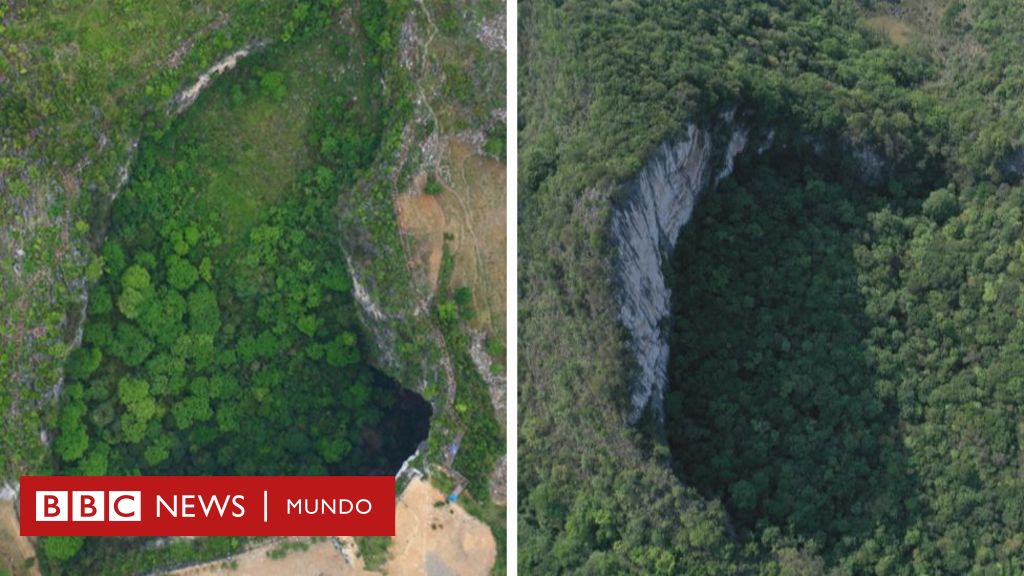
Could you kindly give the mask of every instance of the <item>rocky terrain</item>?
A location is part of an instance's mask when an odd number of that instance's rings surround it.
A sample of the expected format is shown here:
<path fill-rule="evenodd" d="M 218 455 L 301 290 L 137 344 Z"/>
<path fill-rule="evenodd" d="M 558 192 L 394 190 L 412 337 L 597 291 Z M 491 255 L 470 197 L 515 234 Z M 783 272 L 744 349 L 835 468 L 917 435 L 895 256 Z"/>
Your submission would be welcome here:
<path fill-rule="evenodd" d="M 630 336 L 630 349 L 635 357 L 638 372 L 632 387 L 632 422 L 638 420 L 649 405 L 660 421 L 667 376 L 669 348 L 663 325 L 670 313 L 671 291 L 666 285 L 664 275 L 665 262 L 671 255 L 680 231 L 688 222 L 701 195 L 731 173 L 734 158 L 746 148 L 748 130 L 732 124 L 731 115 L 723 118 L 725 125 L 722 130 L 729 134 L 725 147 L 716 147 L 716 137 L 709 131 L 694 124 L 687 125 L 684 138 L 663 143 L 633 179 L 623 185 L 622 197 L 611 216 L 610 233 L 618 252 L 614 267 L 616 294 L 620 306 L 619 318 Z"/>

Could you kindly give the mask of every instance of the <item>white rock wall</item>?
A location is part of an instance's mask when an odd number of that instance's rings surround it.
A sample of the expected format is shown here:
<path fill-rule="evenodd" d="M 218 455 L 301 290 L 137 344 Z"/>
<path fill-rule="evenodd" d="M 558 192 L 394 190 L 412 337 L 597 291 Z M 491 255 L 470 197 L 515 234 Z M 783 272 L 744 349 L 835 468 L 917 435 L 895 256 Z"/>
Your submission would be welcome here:
<path fill-rule="evenodd" d="M 615 209 L 611 218 L 611 236 L 617 248 L 615 278 L 620 320 L 630 334 L 630 344 L 640 371 L 632 387 L 632 406 L 631 421 L 635 423 L 649 404 L 661 416 L 668 369 L 669 349 L 665 321 L 671 313 L 671 291 L 666 285 L 663 271 L 666 259 L 671 257 L 680 231 L 689 220 L 700 194 L 732 173 L 734 157 L 742 152 L 747 143 L 747 130 L 735 127 L 726 119 L 732 130 L 729 142 L 724 150 L 716 153 L 711 133 L 692 124 L 686 127 L 686 136 L 674 142 L 663 143 L 634 178 L 624 185 L 625 199 Z"/>

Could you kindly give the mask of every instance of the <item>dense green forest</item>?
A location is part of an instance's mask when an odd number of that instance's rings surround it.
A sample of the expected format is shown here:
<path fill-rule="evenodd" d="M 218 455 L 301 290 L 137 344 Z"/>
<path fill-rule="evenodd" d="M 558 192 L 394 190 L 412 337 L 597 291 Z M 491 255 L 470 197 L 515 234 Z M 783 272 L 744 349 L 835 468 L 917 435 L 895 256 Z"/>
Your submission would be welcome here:
<path fill-rule="evenodd" d="M 69 356 L 55 443 L 54 472 L 89 475 L 178 474 L 393 474 L 427 436 L 430 405 L 366 363 L 367 348 L 352 295 L 352 280 L 337 238 L 336 206 L 339 191 L 352 187 L 376 158 L 384 127 L 379 65 L 369 58 L 361 38 L 337 33 L 326 12 L 294 31 L 284 47 L 255 55 L 201 96 L 200 101 L 167 130 L 153 130 L 142 140 L 129 183 L 112 204 L 109 232 L 89 270 L 92 286 L 81 346 Z M 53 573 L 114 573 L 140 570 L 179 558 L 193 561 L 238 548 L 245 540 L 217 540 L 172 548 L 147 561 L 133 552 L 140 546 L 91 538 L 81 552 L 82 539 L 45 539 L 44 550 Z"/>
<path fill-rule="evenodd" d="M 96 247 L 91 245 L 106 226 L 92 215 L 95 204 L 102 204 L 116 192 L 140 131 L 145 127 L 165 129 L 173 116 L 154 112 L 164 109 L 174 93 L 227 52 L 252 43 L 254 38 L 276 38 L 300 20 L 319 18 L 321 6 L 293 13 L 289 2 L 197 2 L 187 6 L 177 2 L 63 2 L 15 0 L 0 7 L 0 70 L 4 87 L 0 99 L 0 307 L 6 328 L 0 332 L 0 399 L 9 410 L 0 422 L 4 470 L 7 478 L 41 465 L 47 453 L 42 430 L 53 426 L 51 410 L 38 410 L 54 397 L 69 353 L 74 346 L 85 280 Z"/>
<path fill-rule="evenodd" d="M 722 500 L 742 538 L 761 539 L 766 546 L 783 536 L 812 542 L 829 562 L 853 572 L 900 573 L 910 567 L 928 573 L 964 573 L 991 566 L 1021 571 L 1019 547 L 1024 518 L 1014 512 L 1022 488 L 1017 471 L 1022 374 L 1022 222 L 1024 189 L 988 184 L 938 186 L 925 197 L 891 201 L 897 190 L 871 190 L 850 179 L 834 179 L 843 170 L 820 163 L 809 169 L 811 156 L 782 158 L 773 155 L 743 167 L 705 199 L 681 238 L 674 265 L 673 384 L 666 408 L 666 433 L 679 477 L 706 497 Z"/>
<path fill-rule="evenodd" d="M 15 486 L 18 474 L 392 474 L 412 455 L 410 470 L 432 474 L 450 442 L 462 436 L 464 449 L 452 468 L 471 480 L 463 501 L 502 538 L 504 509 L 491 500 L 491 475 L 505 445 L 487 386 L 471 360 L 467 320 L 472 314 L 468 288 L 445 288 L 436 301 L 410 269 L 408 240 L 399 229 L 395 200 L 418 174 L 440 162 L 427 145 L 459 134 L 475 141 L 481 155 L 503 155 L 504 66 L 500 59 L 502 3 L 452 0 L 355 2 L 337 0 L 188 2 L 14 0 L 0 4 L 0 324 L 0 401 L 6 406 L 0 439 L 6 482 Z M 34 542 L 38 565 L 47 574 L 147 573 L 236 553 L 255 543 L 245 538 L 183 540 L 46 538 Z M 456 376 L 444 373 L 450 349 Z M 439 313 L 458 305 L 456 319 Z"/>
<path fill-rule="evenodd" d="M 284 116 L 268 126 L 265 118 L 297 103 L 286 100 L 316 96 L 317 90 L 298 81 L 319 76 L 294 65 L 303 62 L 330 62 L 329 55 L 300 50 L 300 57 L 283 62 L 265 61 L 266 68 L 255 73 L 253 61 L 228 84 L 219 85 L 193 114 L 157 141 L 143 141 L 132 181 L 114 204 L 113 227 L 102 250 L 102 281 L 92 290 L 83 346 L 72 353 L 57 451 L 64 463 L 78 462 L 87 473 L 175 470 L 202 474 L 230 468 L 241 474 L 277 469 L 280 473 L 385 472 L 395 468 L 425 434 L 408 445 L 381 451 L 392 459 L 379 462 L 361 451 L 357 437 L 369 428 L 385 432 L 382 419 L 397 391 L 363 361 L 351 279 L 334 235 L 335 186 L 343 185 L 374 158 L 379 129 L 374 126 L 375 111 L 347 105 L 352 96 L 336 89 L 310 119 Z M 299 158 L 306 134 L 281 131 L 290 124 L 300 130 L 306 121 L 325 128 L 311 139 L 320 146 L 309 158 Z M 292 180 L 291 169 L 308 162 L 318 162 Z M 407 435 L 386 431 L 380 439 L 397 441 Z M 268 130 L 276 130 L 276 140 L 265 138 Z"/>
<path fill-rule="evenodd" d="M 780 574 L 1021 574 L 1020 441 L 1022 314 L 1022 229 L 1020 68 L 1024 39 L 1010 23 L 1022 7 L 1007 0 L 872 2 L 592 2 L 528 2 L 522 13 L 520 188 L 520 569 L 531 573 Z M 757 143 L 774 134 L 770 149 L 739 156 L 733 175 L 704 195 L 665 273 L 673 290 L 670 381 L 663 425 L 627 426 L 632 366 L 617 316 L 606 225 L 619 183 L 633 175 L 662 140 L 679 138 L 687 120 L 713 130 L 731 110 Z M 864 25 L 876 13 L 907 26 L 909 39 L 895 40 Z"/>

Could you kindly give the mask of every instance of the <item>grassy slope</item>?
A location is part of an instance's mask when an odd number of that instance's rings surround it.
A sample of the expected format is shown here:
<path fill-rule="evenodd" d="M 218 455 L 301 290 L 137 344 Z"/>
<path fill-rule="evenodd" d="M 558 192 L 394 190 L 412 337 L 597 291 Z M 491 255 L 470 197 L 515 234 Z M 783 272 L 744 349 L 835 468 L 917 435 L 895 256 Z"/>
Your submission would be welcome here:
<path fill-rule="evenodd" d="M 118 167 L 130 158 L 132 143 L 140 135 L 144 118 L 158 126 L 170 120 L 160 111 L 171 96 L 221 55 L 258 38 L 274 37 L 284 20 L 282 1 L 256 9 L 243 2 L 201 2 L 188 8 L 176 2 L 11 2 L 2 9 L 4 34 L 0 48 L 0 74 L 6 89 L 0 100 L 0 313 L 5 330 L 0 331 L 0 401 L 10 409 L 3 419 L 4 475 L 23 473 L 36 466 L 43 452 L 38 440 L 40 427 L 48 425 L 50 392 L 60 379 L 62 362 L 75 335 L 75 319 L 84 286 L 84 269 L 91 259 L 89 221 L 95 204 L 103 205 L 118 183 Z"/>
<path fill-rule="evenodd" d="M 265 96 L 253 104 L 237 111 L 229 111 L 223 98 L 206 108 L 203 115 L 192 120 L 193 127 L 207 129 L 203 134 L 209 151 L 221 159 L 210 163 L 226 162 L 225 167 L 211 171 L 207 190 L 200 197 L 200 205 L 206 214 L 222 217 L 223 233 L 233 241 L 245 236 L 262 211 L 276 202 L 309 163 L 305 137 L 309 108 L 300 102 L 301 95 L 315 87 L 303 79 L 311 77 L 303 71 L 288 74 L 289 93 L 284 103 L 278 103 Z M 291 72 L 300 59 L 284 64 L 282 68 Z M 306 50 L 296 52 L 306 55 Z"/>
<path fill-rule="evenodd" d="M 199 213 L 215 220 L 228 248 L 233 244 L 246 241 L 251 228 L 292 186 L 301 173 L 311 165 L 312 157 L 308 145 L 310 134 L 308 124 L 313 108 L 326 105 L 328 96 L 349 85 L 367 81 L 356 72 L 343 78 L 331 78 L 331 71 L 342 64 L 329 50 L 314 41 L 306 41 L 270 62 L 262 62 L 261 69 L 283 72 L 287 95 L 281 100 L 259 92 L 251 65 L 244 63 L 234 78 L 225 78 L 201 97 L 183 123 L 179 130 L 199 135 L 198 145 L 209 155 L 206 171 L 208 186 L 198 193 Z M 232 104 L 231 83 L 243 81 L 237 76 L 247 72 L 250 93 L 239 107 Z"/>
<path fill-rule="evenodd" d="M 461 0 L 433 0 L 423 4 L 417 23 L 421 43 L 417 48 L 414 78 L 417 92 L 424 95 L 427 104 L 420 111 L 422 129 L 431 131 L 438 139 L 438 158 L 424 159 L 432 164 L 419 166 L 422 183 L 429 176 L 445 186 L 446 192 L 424 203 L 431 209 L 435 203 L 441 212 L 421 222 L 404 221 L 403 233 L 409 237 L 408 251 L 433 250 L 434 260 L 421 271 L 423 292 L 429 294 L 433 291 L 443 234 L 454 235 L 450 246 L 456 258 L 455 286 L 469 286 L 473 291 L 476 316 L 470 325 L 503 341 L 505 334 L 505 202 L 504 159 L 478 153 L 476 146 L 468 142 L 476 131 L 487 137 L 503 136 L 505 128 L 499 115 L 505 108 L 505 70 L 502 52 L 486 45 L 475 36 L 484 27 L 497 27 L 504 6 L 492 1 L 478 3 Z M 417 200 L 404 194 L 398 201 L 414 211 Z M 406 211 L 407 221 L 419 217 Z"/>

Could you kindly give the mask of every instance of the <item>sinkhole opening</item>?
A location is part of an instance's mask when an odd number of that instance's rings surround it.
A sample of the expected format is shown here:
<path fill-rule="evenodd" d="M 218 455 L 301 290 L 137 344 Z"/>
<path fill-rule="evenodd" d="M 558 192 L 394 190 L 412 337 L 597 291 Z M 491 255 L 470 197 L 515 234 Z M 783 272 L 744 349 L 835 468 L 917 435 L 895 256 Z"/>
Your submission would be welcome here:
<path fill-rule="evenodd" d="M 866 310 L 879 304 L 865 294 L 872 268 L 862 263 L 882 211 L 915 209 L 919 202 L 905 192 L 906 181 L 869 185 L 843 159 L 823 157 L 805 140 L 777 145 L 765 153 L 740 155 L 732 175 L 704 194 L 689 223 L 683 229 L 665 275 L 672 292 L 672 315 L 668 328 L 671 353 L 665 411 L 665 430 L 676 474 L 705 497 L 722 501 L 740 538 L 759 540 L 767 533 L 812 540 L 827 553 L 853 549 L 879 525 L 899 526 L 907 505 L 890 495 L 908 493 L 913 481 L 899 446 L 898 411 L 877 368 L 881 351 L 872 344 L 873 333 L 881 329 Z"/>
<path fill-rule="evenodd" d="M 384 129 L 379 111 L 379 70 L 353 57 L 341 36 L 310 37 L 283 48 L 253 55 L 204 91 L 195 104 L 164 129 L 145 133 L 129 180 L 110 208 L 109 227 L 94 264 L 81 346 L 69 356 L 59 417 L 54 428 L 55 468 L 66 475 L 393 475 L 427 437 L 432 407 L 422 398 L 373 366 L 371 338 L 361 322 L 351 275 L 340 243 L 336 209 L 340 196 L 373 161 Z"/>

